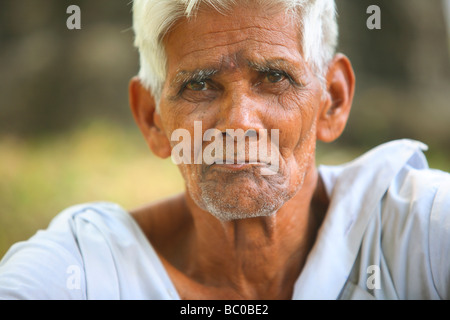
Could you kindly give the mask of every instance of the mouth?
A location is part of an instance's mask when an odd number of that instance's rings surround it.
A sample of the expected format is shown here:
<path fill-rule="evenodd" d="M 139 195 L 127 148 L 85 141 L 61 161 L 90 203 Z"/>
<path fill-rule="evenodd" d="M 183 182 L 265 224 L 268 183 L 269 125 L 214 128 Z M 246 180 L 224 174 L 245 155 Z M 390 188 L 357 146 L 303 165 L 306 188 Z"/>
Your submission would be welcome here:
<path fill-rule="evenodd" d="M 248 158 L 244 159 L 234 159 L 234 161 L 227 160 L 221 158 L 213 160 L 215 161 L 210 165 L 208 167 L 221 170 L 230 171 L 242 171 L 251 169 L 257 167 L 262 167 L 270 165 L 270 163 L 265 161 L 260 161 Z"/>

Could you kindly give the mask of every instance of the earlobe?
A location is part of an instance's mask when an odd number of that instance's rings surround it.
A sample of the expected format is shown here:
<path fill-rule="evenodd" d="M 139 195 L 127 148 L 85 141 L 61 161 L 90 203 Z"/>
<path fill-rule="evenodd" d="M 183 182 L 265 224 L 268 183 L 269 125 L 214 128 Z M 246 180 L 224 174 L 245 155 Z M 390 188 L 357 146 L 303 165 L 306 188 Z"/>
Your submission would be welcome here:
<path fill-rule="evenodd" d="M 317 127 L 317 139 L 326 142 L 331 142 L 337 139 L 342 133 L 346 125 L 349 115 L 353 99 L 355 83 L 355 76 L 349 59 L 344 54 L 337 54 L 330 64 L 326 77 L 327 87 L 326 98 L 323 99 L 323 106 L 318 116 Z"/>
<path fill-rule="evenodd" d="M 158 156 L 165 159 L 171 155 L 171 149 L 170 144 L 161 125 L 160 117 L 156 110 L 156 102 L 152 95 L 142 84 L 138 76 L 131 79 L 129 86 L 129 100 L 130 106 L 133 116 L 145 139 L 151 150 Z"/>

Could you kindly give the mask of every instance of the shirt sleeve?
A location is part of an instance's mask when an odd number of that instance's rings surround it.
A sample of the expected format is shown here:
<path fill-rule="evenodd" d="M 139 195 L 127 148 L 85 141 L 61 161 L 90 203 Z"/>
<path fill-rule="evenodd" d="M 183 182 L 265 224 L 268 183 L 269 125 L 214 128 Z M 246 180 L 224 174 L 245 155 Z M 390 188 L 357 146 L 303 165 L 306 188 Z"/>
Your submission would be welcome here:
<path fill-rule="evenodd" d="M 73 235 L 69 221 L 71 217 L 68 212 L 59 216 L 52 223 L 47 230 L 39 232 L 27 241 L 20 242 L 12 246 L 0 262 L 0 299 L 9 300 L 17 299 L 24 300 L 45 300 L 86 299 L 83 265 L 75 237 Z"/>
<path fill-rule="evenodd" d="M 441 299 L 450 299 L 450 176 L 446 174 L 446 178 L 441 184 L 437 192 L 434 200 L 430 218 L 430 231 L 429 235 L 430 255 L 430 261 L 434 284 L 439 294 Z"/>

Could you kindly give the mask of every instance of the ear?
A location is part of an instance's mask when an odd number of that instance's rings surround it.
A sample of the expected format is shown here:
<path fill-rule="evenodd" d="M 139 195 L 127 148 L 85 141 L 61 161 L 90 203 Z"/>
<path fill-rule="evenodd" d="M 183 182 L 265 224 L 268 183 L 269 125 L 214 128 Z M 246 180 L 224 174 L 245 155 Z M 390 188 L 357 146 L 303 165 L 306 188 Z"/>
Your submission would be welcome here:
<path fill-rule="evenodd" d="M 156 103 L 154 98 L 150 92 L 142 84 L 138 76 L 131 79 L 129 86 L 129 101 L 132 113 L 137 124 L 151 150 L 158 156 L 165 159 L 171 155 L 171 148 L 170 143 L 162 127 L 160 115 L 156 111 Z"/>
<path fill-rule="evenodd" d="M 337 54 L 331 62 L 326 76 L 327 90 L 321 111 L 318 116 L 317 127 L 317 139 L 326 142 L 331 142 L 337 139 L 342 133 L 346 125 L 349 115 L 353 99 L 355 86 L 355 77 L 353 69 L 349 60 L 344 54 Z"/>

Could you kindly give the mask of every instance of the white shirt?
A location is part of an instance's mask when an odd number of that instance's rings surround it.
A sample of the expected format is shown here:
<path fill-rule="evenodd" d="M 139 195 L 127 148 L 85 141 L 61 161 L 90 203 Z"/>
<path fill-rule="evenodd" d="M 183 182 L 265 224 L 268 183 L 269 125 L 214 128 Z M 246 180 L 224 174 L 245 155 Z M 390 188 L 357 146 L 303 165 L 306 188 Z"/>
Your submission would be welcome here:
<path fill-rule="evenodd" d="M 330 206 L 315 243 L 294 288 L 293 299 L 450 299 L 450 174 L 429 169 L 421 149 L 427 148 L 422 143 L 409 140 L 398 140 L 379 146 L 356 160 L 342 166 L 320 166 L 319 171 L 330 199 Z M 178 293 L 153 248 L 133 218 L 118 205 L 110 203 L 91 203 L 72 207 L 59 214 L 45 231 L 40 231 L 30 239 L 12 246 L 0 263 L 0 299 L 179 299 Z"/>

